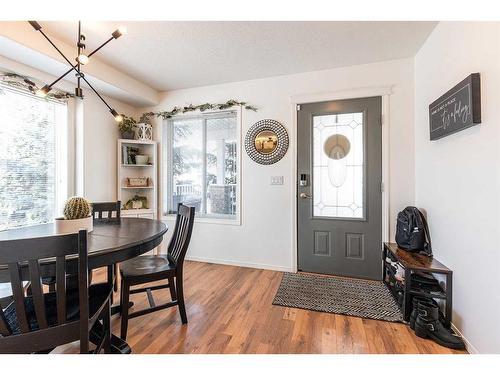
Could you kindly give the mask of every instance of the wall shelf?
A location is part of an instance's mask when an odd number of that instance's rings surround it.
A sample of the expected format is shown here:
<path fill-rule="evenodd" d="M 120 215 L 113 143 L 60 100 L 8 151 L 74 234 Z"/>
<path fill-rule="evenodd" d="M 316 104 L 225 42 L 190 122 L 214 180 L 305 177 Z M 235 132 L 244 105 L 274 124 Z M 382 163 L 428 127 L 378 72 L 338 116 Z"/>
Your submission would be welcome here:
<path fill-rule="evenodd" d="M 122 203 L 122 208 L 130 198 L 136 195 L 147 197 L 147 204 L 149 208 L 145 209 L 121 209 L 121 215 L 125 217 L 139 217 L 157 219 L 157 206 L 158 192 L 157 188 L 158 184 L 157 178 L 158 174 L 157 167 L 157 143 L 153 141 L 146 141 L 123 139 L 119 139 L 117 143 L 117 184 L 118 188 L 117 197 Z M 124 163 L 124 147 L 131 147 L 139 149 L 140 154 L 148 155 L 150 164 L 132 164 Z M 128 182 L 127 178 L 141 178 L 145 177 L 149 179 L 150 185 L 146 186 L 127 186 Z"/>
<path fill-rule="evenodd" d="M 155 165 L 151 164 L 121 164 L 122 167 L 152 167 Z"/>

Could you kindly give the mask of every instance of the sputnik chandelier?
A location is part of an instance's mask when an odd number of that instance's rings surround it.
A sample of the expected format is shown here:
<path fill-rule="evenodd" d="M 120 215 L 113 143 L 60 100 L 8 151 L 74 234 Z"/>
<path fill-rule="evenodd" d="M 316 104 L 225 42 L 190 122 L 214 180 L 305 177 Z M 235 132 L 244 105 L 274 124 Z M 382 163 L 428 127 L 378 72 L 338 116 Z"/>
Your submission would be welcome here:
<path fill-rule="evenodd" d="M 74 65 L 42 30 L 42 26 L 36 21 L 28 21 L 33 28 L 41 33 L 45 38 L 65 60 L 71 67 L 71 68 L 53 82 L 45 85 L 42 88 L 34 90 L 35 94 L 40 97 L 45 97 L 51 90 L 54 85 L 73 71 L 74 71 L 77 78 L 77 86 L 75 89 L 75 96 L 83 99 L 83 92 L 81 86 L 81 80 L 83 80 L 88 86 L 108 108 L 116 121 L 121 122 L 124 118 L 108 105 L 108 104 L 104 99 L 89 82 L 80 68 L 88 63 L 91 56 L 92 56 L 107 44 L 114 39 L 117 39 L 126 33 L 126 29 L 124 27 L 120 27 L 111 34 L 111 37 L 90 53 L 87 56 L 84 52 L 86 45 L 85 40 L 87 39 L 81 30 L 81 21 L 78 22 L 78 30 L 77 53 L 76 62 Z"/>

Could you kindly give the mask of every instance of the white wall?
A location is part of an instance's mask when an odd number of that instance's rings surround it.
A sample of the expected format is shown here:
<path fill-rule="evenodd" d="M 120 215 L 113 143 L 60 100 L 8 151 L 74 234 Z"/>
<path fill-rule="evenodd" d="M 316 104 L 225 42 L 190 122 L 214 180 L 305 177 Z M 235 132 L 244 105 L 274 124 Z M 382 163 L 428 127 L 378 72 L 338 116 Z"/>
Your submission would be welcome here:
<path fill-rule="evenodd" d="M 119 136 L 117 124 L 107 107 L 100 100 L 96 95 L 86 90 L 83 102 L 83 136 L 84 174 L 84 190 L 83 195 L 88 199 L 92 201 L 112 201 L 117 199 L 117 140 Z M 105 97 L 109 105 L 119 113 L 123 113 L 129 116 L 133 115 L 137 109 L 111 98 Z"/>
<path fill-rule="evenodd" d="M 454 270 L 453 307 L 453 322 L 473 346 L 470 350 L 484 353 L 500 352 L 500 294 L 497 289 L 500 284 L 500 252 L 498 240 L 500 236 L 500 170 L 499 166 L 500 144 L 500 23 L 455 23 L 445 22 L 438 25 L 416 56 L 415 61 L 415 139 L 416 205 L 427 210 L 435 257 Z M 468 75 L 477 72 L 481 73 L 482 124 L 433 142 L 429 141 L 428 105 Z"/>
<path fill-rule="evenodd" d="M 414 201 L 413 114 L 413 59 L 399 60 L 255 80 L 166 92 L 161 95 L 161 102 L 158 106 L 144 110 L 169 110 L 176 105 L 199 104 L 207 102 L 224 102 L 229 99 L 240 99 L 258 107 L 258 112 L 242 111 L 242 134 L 243 138 L 251 125 L 261 119 L 270 118 L 281 122 L 288 130 L 292 148 L 295 148 L 295 131 L 292 127 L 290 97 L 295 95 L 331 92 L 378 86 L 394 86 L 390 101 L 391 141 L 390 154 L 391 182 L 390 217 L 391 237 L 395 224 L 395 213 Z M 292 241 L 293 206 L 292 191 L 295 178 L 293 173 L 294 163 L 290 152 L 278 163 L 268 166 L 259 165 L 250 160 L 242 147 L 242 226 L 237 226 L 197 223 L 188 256 L 192 258 L 201 260 L 283 270 L 293 270 Z M 284 176 L 284 186 L 270 186 L 270 176 Z"/>

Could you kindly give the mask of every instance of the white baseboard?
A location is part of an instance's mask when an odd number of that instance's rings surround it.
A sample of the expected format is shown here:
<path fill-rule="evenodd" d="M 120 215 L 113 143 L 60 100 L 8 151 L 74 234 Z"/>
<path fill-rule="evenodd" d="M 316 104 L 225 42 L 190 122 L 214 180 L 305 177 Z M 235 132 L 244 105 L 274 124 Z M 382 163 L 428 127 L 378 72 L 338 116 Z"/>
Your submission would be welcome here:
<path fill-rule="evenodd" d="M 189 260 L 210 263 L 226 265 L 237 266 L 251 268 L 271 270 L 283 272 L 293 272 L 293 270 L 289 267 L 278 266 L 258 263 L 224 260 L 212 258 L 192 256 L 186 256 L 185 260 Z"/>
<path fill-rule="evenodd" d="M 451 323 L 451 327 L 455 333 L 461 336 L 466 346 L 468 353 L 473 354 L 480 354 L 479 352 L 470 342 L 460 331 L 453 323 Z"/>

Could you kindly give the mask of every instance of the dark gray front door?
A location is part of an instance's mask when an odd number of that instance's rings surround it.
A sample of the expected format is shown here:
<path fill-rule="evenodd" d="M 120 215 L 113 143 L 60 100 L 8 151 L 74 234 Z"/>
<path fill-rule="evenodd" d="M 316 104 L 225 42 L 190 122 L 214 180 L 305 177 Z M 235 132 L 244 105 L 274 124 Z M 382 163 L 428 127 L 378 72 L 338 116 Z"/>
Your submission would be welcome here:
<path fill-rule="evenodd" d="M 382 160 L 381 97 L 364 98 L 306 104 L 300 105 L 297 110 L 298 126 L 298 179 L 297 197 L 298 229 L 298 268 L 302 271 L 375 279 L 381 279 L 382 203 L 381 187 L 382 175 L 381 167 Z"/>

